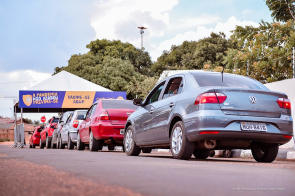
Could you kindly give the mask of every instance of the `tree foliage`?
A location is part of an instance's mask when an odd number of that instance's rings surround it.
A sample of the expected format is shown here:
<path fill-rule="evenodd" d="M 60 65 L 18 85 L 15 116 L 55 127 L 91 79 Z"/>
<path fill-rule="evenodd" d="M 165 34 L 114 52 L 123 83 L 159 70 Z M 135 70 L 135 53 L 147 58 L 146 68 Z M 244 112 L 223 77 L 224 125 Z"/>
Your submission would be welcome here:
<path fill-rule="evenodd" d="M 266 0 L 266 4 L 272 13 L 271 16 L 278 21 L 286 22 L 287 21 L 291 19 L 295 20 L 295 0 Z"/>
<path fill-rule="evenodd" d="M 224 66 L 223 62 L 226 54 L 226 51 L 230 48 L 237 48 L 236 43 L 231 40 L 226 38 L 225 34 L 221 32 L 218 34 L 212 32 L 209 37 L 201 39 L 198 41 L 190 41 L 192 42 L 185 41 L 180 45 L 171 47 L 170 51 L 165 51 L 157 60 L 157 62 L 152 65 L 152 71 L 158 74 L 161 74 L 163 70 L 194 69 L 207 69 L 213 70 L 217 67 Z"/>
<path fill-rule="evenodd" d="M 56 67 L 54 74 L 59 72 L 65 70 L 76 75 L 94 83 L 115 91 L 128 91 L 127 98 L 133 98 L 138 93 L 142 94 L 143 93 L 136 90 L 130 91 L 129 88 L 133 88 L 134 84 L 140 83 L 146 79 L 151 74 L 150 67 L 152 62 L 148 53 L 138 49 L 128 43 L 123 43 L 120 41 L 111 41 L 103 39 L 104 40 L 96 40 L 91 42 L 86 46 L 91 50 L 85 54 L 76 54 L 72 55 L 68 62 L 68 66 L 64 67 Z"/>
<path fill-rule="evenodd" d="M 290 78 L 292 73 L 291 56 L 292 58 L 292 47 L 294 47 L 295 41 L 294 21 L 291 20 L 286 23 L 273 23 L 261 22 L 259 27 L 246 26 L 246 27 L 237 26 L 233 33 L 232 38 L 236 40 L 241 49 L 230 49 L 227 54 L 226 58 L 224 62 L 227 64 L 227 68 L 238 74 L 247 75 L 258 80 L 263 83 L 277 81 Z M 249 66 L 247 71 L 247 65 Z"/>

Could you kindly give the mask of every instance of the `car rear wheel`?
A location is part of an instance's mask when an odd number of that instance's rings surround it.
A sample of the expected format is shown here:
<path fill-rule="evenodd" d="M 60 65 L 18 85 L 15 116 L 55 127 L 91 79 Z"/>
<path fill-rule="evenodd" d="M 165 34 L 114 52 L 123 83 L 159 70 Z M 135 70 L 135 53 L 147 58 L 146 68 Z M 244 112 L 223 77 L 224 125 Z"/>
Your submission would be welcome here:
<path fill-rule="evenodd" d="M 80 134 L 78 131 L 77 140 L 77 149 L 80 150 L 84 150 L 85 148 L 85 144 L 81 141 Z"/>
<path fill-rule="evenodd" d="M 142 149 L 138 147 L 135 142 L 134 135 L 133 131 L 132 126 L 129 126 L 126 131 L 124 137 L 124 143 L 125 151 L 128 156 L 138 156 L 140 154 L 141 150 Z"/>
<path fill-rule="evenodd" d="M 42 141 L 40 137 L 40 141 L 39 145 L 40 149 L 43 149 L 44 148 L 44 144 L 43 146 Z"/>
<path fill-rule="evenodd" d="M 53 143 L 53 137 L 52 135 L 51 144 L 51 148 L 54 149 L 56 148 L 56 144 Z"/>
<path fill-rule="evenodd" d="M 51 142 L 49 142 L 49 137 L 47 135 L 46 140 L 46 148 L 49 149 L 51 148 Z"/>
<path fill-rule="evenodd" d="M 187 140 L 184 127 L 182 121 L 177 121 L 179 122 L 176 122 L 172 129 L 172 131 L 170 139 L 170 147 L 172 154 L 173 158 L 177 159 L 181 159 L 186 160 L 190 158 L 191 158 L 193 152 L 192 148 L 191 143 Z"/>
<path fill-rule="evenodd" d="M 211 151 L 209 150 L 205 150 L 207 149 L 203 150 L 194 150 L 193 155 L 194 153 L 195 158 L 200 159 L 205 159 L 209 157 Z"/>
<path fill-rule="evenodd" d="M 37 147 L 36 146 L 33 142 L 32 147 L 33 148 Z"/>
<path fill-rule="evenodd" d="M 142 153 L 151 153 L 152 149 L 153 148 L 142 148 Z"/>
<path fill-rule="evenodd" d="M 65 149 L 65 146 L 67 145 L 63 144 L 62 139 L 63 138 L 59 137 L 59 145 L 60 149 Z"/>
<path fill-rule="evenodd" d="M 97 151 L 102 149 L 102 144 L 101 144 L 102 142 L 100 141 L 95 139 L 93 134 L 91 130 L 90 132 L 89 143 L 89 150 L 92 151 Z"/>
<path fill-rule="evenodd" d="M 262 162 L 269 163 L 273 162 L 276 158 L 278 153 L 279 146 L 277 145 L 271 145 L 255 144 L 257 145 L 253 145 L 252 149 L 251 147 L 252 154 L 254 158 L 257 162 Z"/>
<path fill-rule="evenodd" d="M 74 145 L 75 146 L 71 139 L 70 135 L 68 135 L 68 149 L 70 150 L 74 149 Z"/>
<path fill-rule="evenodd" d="M 32 148 L 32 145 L 30 143 L 29 148 Z"/>

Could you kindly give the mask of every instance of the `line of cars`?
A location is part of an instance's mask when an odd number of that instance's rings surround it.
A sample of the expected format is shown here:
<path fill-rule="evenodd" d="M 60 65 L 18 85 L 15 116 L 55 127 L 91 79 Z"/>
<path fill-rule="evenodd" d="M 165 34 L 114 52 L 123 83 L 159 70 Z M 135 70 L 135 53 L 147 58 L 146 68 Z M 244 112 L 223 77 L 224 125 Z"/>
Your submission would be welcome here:
<path fill-rule="evenodd" d="M 126 100 L 100 99 L 93 104 L 88 110 L 78 110 L 65 112 L 61 117 L 53 117 L 49 119 L 45 127 L 36 127 L 34 132 L 30 140 L 30 148 L 39 145 L 42 150 L 45 146 L 47 149 L 54 148 L 63 149 L 66 147 L 70 150 L 74 149 L 76 145 L 77 150 L 84 150 L 87 145 L 91 151 L 95 151 L 102 150 L 103 146 L 107 146 L 108 150 L 114 150 L 116 146 L 123 146 L 124 128 L 128 116 L 136 110 L 139 106 L 134 105 L 132 101 Z"/>
<path fill-rule="evenodd" d="M 100 100 L 94 103 L 86 113 L 84 118 L 78 123 L 77 140 L 72 140 L 76 145 L 78 150 L 83 150 L 87 144 L 91 151 L 101 150 L 106 144 L 111 151 L 115 145 L 122 145 L 127 155 L 132 156 L 138 156 L 141 152 L 148 153 L 155 148 L 163 148 L 170 149 L 173 157 L 177 159 L 189 159 L 193 155 L 199 159 L 206 159 L 212 150 L 251 149 L 254 159 L 259 162 L 272 162 L 277 156 L 279 146 L 288 142 L 293 136 L 293 120 L 291 116 L 291 103 L 286 94 L 271 91 L 259 82 L 250 78 L 238 75 L 199 71 L 187 71 L 168 77 L 156 84 L 144 100 L 137 98 L 133 100 L 133 106 L 130 101 L 124 100 L 131 107 L 127 109 L 120 103 L 112 103 L 116 100 Z M 66 137 L 57 136 L 56 145 L 59 147 L 66 143 Z M 48 141 L 42 137 L 41 131 L 40 147 Z M 52 119 L 50 128 L 55 126 Z M 123 107 L 111 108 L 118 105 Z M 68 136 L 68 147 L 70 141 Z M 57 134 L 62 133 L 62 129 Z"/>

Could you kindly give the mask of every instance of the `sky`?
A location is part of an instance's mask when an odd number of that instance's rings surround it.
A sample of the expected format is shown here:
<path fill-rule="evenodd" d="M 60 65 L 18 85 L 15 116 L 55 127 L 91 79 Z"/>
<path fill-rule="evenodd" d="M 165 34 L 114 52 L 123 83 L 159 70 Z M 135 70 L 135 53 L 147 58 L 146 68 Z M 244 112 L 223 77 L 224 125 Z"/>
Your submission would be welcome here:
<path fill-rule="evenodd" d="M 257 26 L 262 19 L 268 22 L 272 21 L 271 14 L 264 0 L 147 0 L 25 0 L 0 0 L 0 116 L 12 117 L 13 97 L 18 96 L 19 90 L 25 90 L 50 77 L 54 73 L 54 68 L 66 66 L 72 54 L 88 53 L 86 45 L 94 40 L 99 39 L 119 40 L 133 44 L 137 48 L 141 48 L 141 38 L 138 27 L 142 26 L 146 27 L 143 44 L 145 49 L 150 55 L 153 61 L 157 60 L 164 50 L 169 50 L 172 45 L 180 45 L 184 41 L 198 40 L 209 36 L 211 32 L 224 32 L 228 38 L 231 34 L 230 31 L 235 29 L 236 25 L 244 26 L 248 25 Z M 23 117 L 36 118 L 26 113 Z"/>

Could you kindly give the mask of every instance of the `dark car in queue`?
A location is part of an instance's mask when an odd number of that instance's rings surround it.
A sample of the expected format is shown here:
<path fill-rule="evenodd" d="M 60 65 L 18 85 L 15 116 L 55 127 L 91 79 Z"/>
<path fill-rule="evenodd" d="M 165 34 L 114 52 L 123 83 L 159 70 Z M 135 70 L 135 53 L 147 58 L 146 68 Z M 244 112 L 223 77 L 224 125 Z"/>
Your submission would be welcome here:
<path fill-rule="evenodd" d="M 292 138 L 293 132 L 293 123 L 291 115 L 291 105 L 286 94 L 276 92 L 272 92 L 259 82 L 248 77 L 232 74 L 226 74 L 213 72 L 197 71 L 188 71 L 168 77 L 157 84 L 148 95 L 144 101 L 140 99 L 134 99 L 134 103 L 141 107 L 131 115 L 126 122 L 124 139 L 125 151 L 128 155 L 138 156 L 142 148 L 170 148 L 173 158 L 180 159 L 187 159 L 191 158 L 192 154 L 197 158 L 204 159 L 208 157 L 211 150 L 251 149 L 253 156 L 257 162 L 272 162 L 276 158 L 279 146 L 288 142 Z"/>
<path fill-rule="evenodd" d="M 95 151 L 102 150 L 103 146 L 108 146 L 108 150 L 114 150 L 114 146 L 123 146 L 124 129 L 126 121 L 129 115 L 133 113 L 138 107 L 134 105 L 132 101 L 128 100 L 108 99 L 100 99 L 94 103 L 87 112 L 85 119 L 81 124 L 78 129 L 77 142 L 77 150 L 85 150 L 85 145 L 89 145 L 90 151 Z"/>
<path fill-rule="evenodd" d="M 76 145 L 77 141 L 77 136 L 78 126 L 81 124 L 85 117 L 87 110 L 75 110 L 74 112 L 70 114 L 64 125 L 61 130 L 58 139 L 58 148 L 63 149 L 64 149 L 66 145 L 69 150 L 73 150 Z"/>
<path fill-rule="evenodd" d="M 46 145 L 46 147 L 47 149 L 51 148 L 51 143 L 52 135 L 54 131 L 55 130 L 60 117 L 57 117 L 53 116 L 53 117 L 49 119 L 45 127 L 41 132 L 40 135 L 40 141 L 39 145 L 42 150 Z"/>
<path fill-rule="evenodd" d="M 34 147 L 39 146 L 40 140 L 40 133 L 44 127 L 42 126 L 39 126 L 35 127 L 34 131 L 31 136 L 29 142 L 29 147 L 32 148 L 36 148 Z"/>
<path fill-rule="evenodd" d="M 57 148 L 58 143 L 59 139 L 58 136 L 59 138 L 60 132 L 61 130 L 68 118 L 73 112 L 74 111 L 68 111 L 64 113 L 63 113 L 58 122 L 55 129 L 54 130 L 53 134 L 52 135 L 51 144 L 51 148 Z"/>

